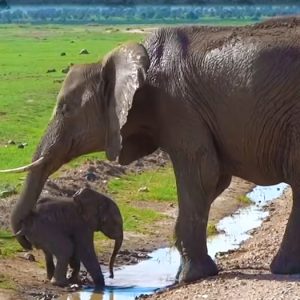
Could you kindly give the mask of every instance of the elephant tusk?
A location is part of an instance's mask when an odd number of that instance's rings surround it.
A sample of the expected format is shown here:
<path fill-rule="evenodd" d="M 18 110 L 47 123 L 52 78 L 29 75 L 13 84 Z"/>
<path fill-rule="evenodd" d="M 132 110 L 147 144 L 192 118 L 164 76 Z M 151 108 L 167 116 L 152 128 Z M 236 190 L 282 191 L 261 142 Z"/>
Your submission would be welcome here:
<path fill-rule="evenodd" d="M 0 170 L 0 173 L 15 173 L 24 172 L 29 170 L 42 164 L 44 160 L 44 157 L 40 157 L 39 159 L 35 161 L 28 165 L 12 169 L 2 170 Z"/>

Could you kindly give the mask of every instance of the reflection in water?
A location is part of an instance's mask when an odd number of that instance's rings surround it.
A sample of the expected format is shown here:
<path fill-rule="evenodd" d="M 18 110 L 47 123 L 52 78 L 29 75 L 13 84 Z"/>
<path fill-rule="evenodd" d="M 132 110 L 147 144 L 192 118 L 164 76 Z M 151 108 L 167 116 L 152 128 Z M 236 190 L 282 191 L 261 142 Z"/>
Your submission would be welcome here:
<path fill-rule="evenodd" d="M 115 279 L 109 279 L 107 273 L 105 278 L 107 286 L 103 294 L 96 294 L 91 290 L 87 289 L 78 293 L 69 294 L 59 298 L 61 300 L 133 300 L 137 296 L 144 294 L 151 294 L 157 289 L 164 287 L 173 283 L 176 272 L 180 262 L 180 256 L 176 249 L 172 248 L 163 248 L 150 253 L 151 259 L 143 261 L 136 265 L 128 266 L 115 271 Z M 250 237 L 249 231 L 260 226 L 263 219 L 267 217 L 268 213 L 262 209 L 268 202 L 280 196 L 283 192 L 287 185 L 282 183 L 274 186 L 264 187 L 258 186 L 247 195 L 256 204 L 239 210 L 234 214 L 221 220 L 218 225 L 218 229 L 223 233 L 208 239 L 208 251 L 211 256 L 215 258 L 216 253 L 238 248 L 241 242 Z M 118 282 L 118 287 L 113 284 Z"/>

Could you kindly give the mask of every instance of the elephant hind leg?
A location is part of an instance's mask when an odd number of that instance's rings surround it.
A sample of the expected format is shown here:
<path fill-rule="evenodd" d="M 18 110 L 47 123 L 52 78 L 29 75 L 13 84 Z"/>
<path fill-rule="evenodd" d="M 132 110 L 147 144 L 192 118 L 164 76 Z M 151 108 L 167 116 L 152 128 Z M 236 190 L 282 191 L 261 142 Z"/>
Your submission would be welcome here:
<path fill-rule="evenodd" d="M 69 282 L 72 283 L 79 283 L 80 281 L 79 275 L 80 267 L 80 259 L 76 251 L 75 251 L 72 256 L 70 260 L 70 266 L 72 269 L 71 277 L 69 278 Z"/>
<path fill-rule="evenodd" d="M 73 243 L 70 238 L 67 237 L 62 234 L 56 234 L 55 239 L 55 243 L 54 247 L 53 252 L 57 260 L 53 277 L 51 280 L 51 284 L 63 287 L 68 285 L 68 281 L 66 277 L 67 275 L 68 264 L 69 264 L 71 257 L 74 251 L 74 248 Z"/>
<path fill-rule="evenodd" d="M 45 258 L 46 263 L 46 267 L 47 275 L 48 280 L 51 280 L 54 274 L 55 266 L 53 260 L 53 255 L 47 251 L 43 250 Z"/>
<path fill-rule="evenodd" d="M 270 268 L 272 273 L 279 274 L 293 274 L 300 273 L 300 217 L 300 187 L 296 186 L 296 187 L 292 186 L 293 194 L 293 204 L 292 208 L 281 245 L 271 264 Z"/>

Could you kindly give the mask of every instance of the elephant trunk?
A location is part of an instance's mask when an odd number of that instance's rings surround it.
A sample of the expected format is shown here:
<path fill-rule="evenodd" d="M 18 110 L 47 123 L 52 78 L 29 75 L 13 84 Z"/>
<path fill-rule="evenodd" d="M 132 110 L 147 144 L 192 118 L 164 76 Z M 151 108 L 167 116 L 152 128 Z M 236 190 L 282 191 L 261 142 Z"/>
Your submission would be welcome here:
<path fill-rule="evenodd" d="M 16 234 L 15 232 L 15 237 L 21 246 L 26 250 L 33 250 L 32 245 L 29 240 L 27 240 L 24 230 L 23 226 Z"/>
<path fill-rule="evenodd" d="M 115 240 L 114 248 L 109 262 L 109 270 L 110 274 L 109 278 L 114 278 L 114 274 L 113 269 L 116 256 L 120 249 L 122 245 L 123 239 L 123 234 L 121 237 Z"/>
<path fill-rule="evenodd" d="M 64 162 L 63 160 L 65 153 L 59 149 L 59 144 L 56 139 L 57 134 L 55 132 L 63 126 L 58 126 L 56 121 L 54 119 L 51 124 L 50 123 L 46 133 L 42 139 L 33 158 L 33 161 L 37 161 L 43 156 L 43 162 L 39 165 L 30 170 L 26 178 L 23 189 L 19 198 L 12 211 L 11 218 L 11 226 L 14 233 L 15 234 L 21 230 L 22 226 L 22 222 L 29 214 L 34 207 L 41 193 L 45 183 L 48 177 L 61 166 Z M 17 238 L 20 244 L 26 249 L 29 244 L 25 241 L 25 237 L 21 235 L 17 235 Z"/>
<path fill-rule="evenodd" d="M 15 234 L 21 230 L 22 226 L 22 222 L 29 214 L 31 210 L 34 206 L 41 192 L 45 182 L 47 178 L 43 172 L 43 167 L 39 166 L 28 174 L 23 191 L 22 192 L 19 199 L 15 205 L 12 211 L 11 216 L 11 223 L 12 229 Z M 30 243 L 27 240 L 24 235 L 17 234 L 16 237 L 21 246 L 26 249 L 30 249 L 31 247 Z"/>
<path fill-rule="evenodd" d="M 34 206 L 42 190 L 45 180 L 42 175 L 41 168 L 38 168 L 38 170 L 34 170 L 27 176 L 25 186 L 18 201 L 17 202 L 14 207 L 11 216 L 11 222 L 12 228 L 14 233 L 18 232 L 21 228 L 21 221 L 29 214 L 31 210 Z"/>

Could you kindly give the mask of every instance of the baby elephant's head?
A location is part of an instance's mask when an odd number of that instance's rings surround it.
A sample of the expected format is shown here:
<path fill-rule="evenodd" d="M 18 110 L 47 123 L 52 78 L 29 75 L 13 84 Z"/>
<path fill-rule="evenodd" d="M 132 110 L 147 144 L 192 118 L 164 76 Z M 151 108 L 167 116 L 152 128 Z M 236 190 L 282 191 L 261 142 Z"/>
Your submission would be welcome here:
<path fill-rule="evenodd" d="M 104 234 L 109 238 L 115 240 L 115 244 L 113 252 L 110 261 L 109 265 L 110 271 L 110 277 L 113 278 L 113 266 L 115 258 L 122 244 L 123 240 L 123 220 L 119 209 L 115 202 L 111 199 L 104 195 L 93 190 L 88 188 L 85 188 L 78 191 L 73 197 L 75 202 L 78 206 L 81 215 L 86 221 L 92 229 L 94 231 L 100 231 Z"/>

